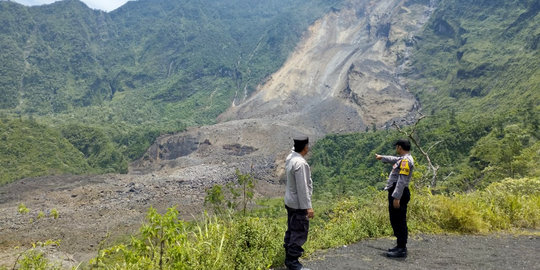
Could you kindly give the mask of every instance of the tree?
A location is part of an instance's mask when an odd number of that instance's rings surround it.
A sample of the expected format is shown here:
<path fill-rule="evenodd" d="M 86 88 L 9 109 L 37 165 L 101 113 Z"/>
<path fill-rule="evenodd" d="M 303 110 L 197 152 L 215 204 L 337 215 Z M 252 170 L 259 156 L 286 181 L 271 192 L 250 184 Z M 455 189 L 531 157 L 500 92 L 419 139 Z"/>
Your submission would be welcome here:
<path fill-rule="evenodd" d="M 252 201 L 254 194 L 255 180 L 251 174 L 242 174 L 237 168 L 235 172 L 237 179 L 237 183 L 230 182 L 225 185 L 226 191 L 225 193 L 222 185 L 214 185 L 213 187 L 206 190 L 205 204 L 210 204 L 213 208 L 214 212 L 218 214 L 223 214 L 225 209 L 233 211 L 237 210 L 238 206 L 242 204 L 242 210 L 244 217 L 246 214 L 247 204 Z"/>
<path fill-rule="evenodd" d="M 429 155 L 420 145 L 414 137 L 414 133 L 416 130 L 418 124 L 421 120 L 425 118 L 425 115 L 424 115 L 420 113 L 420 116 L 416 121 L 412 127 L 412 128 L 411 132 L 407 132 L 403 130 L 397 125 L 395 121 L 394 121 L 392 125 L 396 127 L 397 130 L 401 133 L 406 135 L 420 151 L 422 154 L 426 159 L 428 163 L 428 168 L 432 175 L 431 183 L 431 187 L 435 187 L 436 186 L 436 182 L 437 172 L 439 168 L 439 166 L 433 164 Z M 430 147 L 430 149 L 435 145 L 439 143 L 440 142 L 436 142 L 433 146 Z"/>

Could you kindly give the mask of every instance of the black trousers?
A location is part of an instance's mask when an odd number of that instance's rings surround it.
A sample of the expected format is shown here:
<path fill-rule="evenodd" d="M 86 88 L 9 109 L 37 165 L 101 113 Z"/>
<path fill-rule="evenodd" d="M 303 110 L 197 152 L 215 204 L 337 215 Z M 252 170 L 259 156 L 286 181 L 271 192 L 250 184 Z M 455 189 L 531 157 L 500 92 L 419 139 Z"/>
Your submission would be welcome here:
<path fill-rule="evenodd" d="M 309 220 L 307 216 L 307 209 L 295 209 L 285 206 L 287 210 L 287 230 L 285 234 L 284 241 L 284 247 L 286 251 L 286 258 L 285 263 L 289 269 L 295 269 L 299 266 L 301 269 L 301 265 L 298 261 L 298 258 L 303 254 L 304 250 L 302 246 L 307 240 L 309 228 Z"/>
<path fill-rule="evenodd" d="M 400 208 L 393 208 L 393 199 L 392 194 L 395 188 L 395 185 L 388 190 L 388 196 L 389 210 L 390 222 L 393 229 L 394 235 L 397 239 L 397 246 L 401 248 L 405 248 L 407 243 L 408 235 L 408 230 L 406 218 L 407 212 L 407 206 L 410 199 L 410 192 L 408 187 L 404 188 L 402 196 L 400 200 Z"/>

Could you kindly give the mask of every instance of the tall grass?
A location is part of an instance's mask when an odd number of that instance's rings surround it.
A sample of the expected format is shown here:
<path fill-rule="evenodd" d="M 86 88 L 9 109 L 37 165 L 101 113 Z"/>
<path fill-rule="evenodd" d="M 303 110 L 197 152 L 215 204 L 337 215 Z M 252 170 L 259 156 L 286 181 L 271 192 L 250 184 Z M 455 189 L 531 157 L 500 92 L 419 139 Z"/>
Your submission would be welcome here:
<path fill-rule="evenodd" d="M 266 208 L 254 211 L 247 216 L 211 217 L 205 214 L 201 220 L 189 223 L 178 219 L 178 211 L 172 208 L 162 215 L 151 209 L 148 214 L 147 223 L 141 227 L 140 236 L 133 236 L 130 243 L 117 245 L 102 251 L 91 263 L 101 269 L 265 269 L 282 264 L 284 257 L 282 244 L 285 227 L 286 214 L 281 206 L 282 199 L 266 200 Z M 508 179 L 491 185 L 484 190 L 450 195 L 434 195 L 427 189 L 413 190 L 408 215 L 410 233 L 438 233 L 443 232 L 466 233 L 484 233 L 502 230 L 527 228 L 538 229 L 540 225 L 540 178 L 524 178 L 522 179 Z M 387 212 L 386 192 L 373 190 L 363 195 L 315 202 L 316 218 L 312 221 L 308 241 L 305 246 L 307 255 L 321 249 L 334 247 L 368 238 L 392 235 Z"/>

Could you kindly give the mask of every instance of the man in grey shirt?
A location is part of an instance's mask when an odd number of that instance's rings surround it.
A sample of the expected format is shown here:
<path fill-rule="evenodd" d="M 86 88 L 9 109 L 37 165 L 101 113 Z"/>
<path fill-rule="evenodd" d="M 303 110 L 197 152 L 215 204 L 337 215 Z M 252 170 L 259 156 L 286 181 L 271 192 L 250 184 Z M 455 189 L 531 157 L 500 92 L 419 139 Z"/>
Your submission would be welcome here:
<path fill-rule="evenodd" d="M 311 203 L 312 190 L 313 190 L 310 168 L 304 157 L 309 152 L 309 139 L 306 137 L 294 138 L 294 149 L 288 156 L 286 160 L 286 173 L 287 179 L 286 190 L 284 199 L 288 217 L 287 222 L 287 229 L 284 240 L 284 246 L 286 253 L 285 264 L 288 269 L 294 270 L 307 269 L 302 266 L 298 259 L 303 253 L 302 245 L 307 241 L 309 226 L 309 218 L 314 218 L 314 213 Z"/>
<path fill-rule="evenodd" d="M 386 163 L 390 163 L 394 165 L 388 179 L 387 184 L 385 188 L 388 192 L 388 199 L 390 222 L 397 240 L 396 247 L 389 249 L 387 255 L 389 257 L 407 257 L 407 251 L 406 247 L 408 235 L 408 230 L 406 221 L 407 205 L 410 199 L 410 192 L 408 186 L 412 177 L 414 166 L 414 160 L 410 153 L 411 143 L 405 139 L 400 139 L 395 143 L 396 151 L 399 156 L 386 156 L 376 154 L 376 159 Z"/>

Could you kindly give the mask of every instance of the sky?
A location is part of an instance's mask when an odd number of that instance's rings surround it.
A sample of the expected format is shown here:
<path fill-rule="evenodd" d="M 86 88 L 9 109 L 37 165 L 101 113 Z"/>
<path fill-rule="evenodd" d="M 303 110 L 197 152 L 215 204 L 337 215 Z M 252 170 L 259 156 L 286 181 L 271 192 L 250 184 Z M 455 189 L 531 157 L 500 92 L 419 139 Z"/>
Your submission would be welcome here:
<path fill-rule="evenodd" d="M 83 2 L 87 5 L 87 6 L 93 9 L 97 9 L 107 11 L 111 11 L 121 6 L 129 0 L 79 0 Z M 58 1 L 56 0 L 11 0 L 11 1 L 23 4 L 29 6 L 38 5 L 48 4 Z"/>

